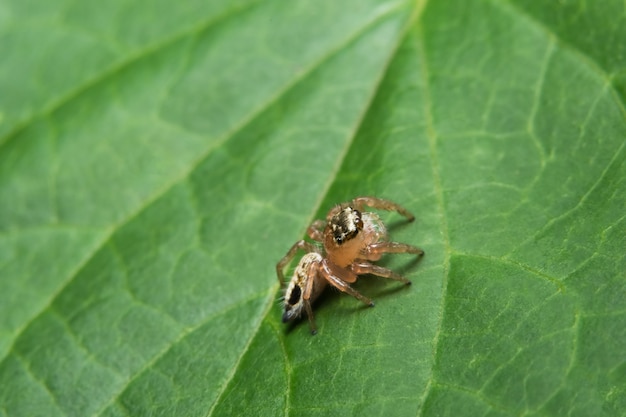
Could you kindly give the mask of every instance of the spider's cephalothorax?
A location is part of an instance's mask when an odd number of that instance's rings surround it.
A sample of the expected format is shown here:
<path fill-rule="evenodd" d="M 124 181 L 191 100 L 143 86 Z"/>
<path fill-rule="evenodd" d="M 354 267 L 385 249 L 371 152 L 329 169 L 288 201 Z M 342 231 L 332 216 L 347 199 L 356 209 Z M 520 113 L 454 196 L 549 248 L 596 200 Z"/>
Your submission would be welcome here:
<path fill-rule="evenodd" d="M 332 238 L 337 245 L 342 245 L 343 243 L 352 239 L 363 229 L 363 223 L 360 212 L 350 207 L 345 207 L 330 219 L 328 226 L 332 234 Z"/>
<path fill-rule="evenodd" d="M 312 333 L 317 333 L 311 304 L 322 291 L 328 282 L 338 289 L 351 295 L 368 305 L 373 306 L 374 302 L 351 287 L 359 275 L 371 274 L 400 281 L 406 284 L 411 284 L 409 280 L 391 270 L 374 264 L 385 253 L 411 253 L 421 257 L 424 253 L 421 249 L 407 244 L 389 241 L 385 225 L 375 213 L 362 211 L 364 206 L 385 210 L 397 211 L 410 221 L 414 221 L 414 216 L 404 208 L 390 201 L 371 197 L 357 197 L 348 203 L 337 206 L 330 210 L 325 221 L 315 220 L 308 229 L 308 236 L 315 241 L 323 244 L 323 250 L 314 244 L 301 240 L 295 244 L 276 266 L 279 281 L 284 287 L 284 277 L 283 270 L 300 249 L 307 252 L 301 259 L 285 292 L 283 311 L 283 321 L 287 322 L 301 315 L 303 309 L 307 312 Z"/>
<path fill-rule="evenodd" d="M 328 259 L 334 264 L 341 267 L 347 267 L 357 259 L 379 260 L 380 255 L 368 254 L 372 249 L 371 244 L 388 241 L 388 237 L 385 225 L 376 213 L 368 212 L 361 212 L 349 206 L 338 210 L 335 215 L 330 216 L 322 233 L 324 248 Z M 341 234 L 335 232 L 338 230 L 347 231 Z M 311 226 L 315 227 L 316 223 Z"/>

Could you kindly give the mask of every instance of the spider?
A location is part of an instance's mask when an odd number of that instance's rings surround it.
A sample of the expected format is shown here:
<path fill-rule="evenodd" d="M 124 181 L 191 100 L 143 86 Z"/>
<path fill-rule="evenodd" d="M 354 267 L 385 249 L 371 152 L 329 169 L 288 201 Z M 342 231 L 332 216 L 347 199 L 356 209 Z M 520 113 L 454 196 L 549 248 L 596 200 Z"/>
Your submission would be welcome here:
<path fill-rule="evenodd" d="M 408 211 L 399 205 L 390 201 L 373 197 L 357 197 L 349 202 L 334 207 L 329 211 L 325 220 L 315 220 L 307 230 L 308 236 L 322 247 L 304 240 L 297 241 L 276 265 L 277 275 L 282 288 L 285 284 L 284 268 L 295 256 L 298 250 L 306 251 L 295 269 L 293 276 L 285 291 L 282 321 L 287 322 L 301 316 L 303 309 L 307 314 L 312 334 L 316 334 L 317 330 L 311 305 L 328 283 L 341 291 L 349 294 L 369 306 L 374 306 L 374 302 L 351 287 L 359 275 L 370 274 L 400 281 L 410 286 L 411 281 L 391 270 L 371 263 L 379 260 L 384 253 L 410 253 L 420 257 L 424 255 L 423 250 L 407 244 L 389 241 L 387 230 L 383 222 L 374 212 L 362 212 L 365 206 L 382 210 L 395 211 L 407 218 L 410 223 L 415 217 Z"/>

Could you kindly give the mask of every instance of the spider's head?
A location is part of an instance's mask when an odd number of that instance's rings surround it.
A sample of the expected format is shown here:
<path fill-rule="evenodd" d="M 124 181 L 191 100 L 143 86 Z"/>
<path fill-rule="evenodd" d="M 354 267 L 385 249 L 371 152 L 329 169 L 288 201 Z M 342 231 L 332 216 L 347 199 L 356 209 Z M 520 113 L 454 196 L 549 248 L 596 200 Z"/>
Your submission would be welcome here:
<path fill-rule="evenodd" d="M 331 218 L 329 224 L 333 240 L 336 245 L 340 246 L 356 237 L 363 228 L 363 222 L 361 212 L 351 207 L 345 207 Z"/>

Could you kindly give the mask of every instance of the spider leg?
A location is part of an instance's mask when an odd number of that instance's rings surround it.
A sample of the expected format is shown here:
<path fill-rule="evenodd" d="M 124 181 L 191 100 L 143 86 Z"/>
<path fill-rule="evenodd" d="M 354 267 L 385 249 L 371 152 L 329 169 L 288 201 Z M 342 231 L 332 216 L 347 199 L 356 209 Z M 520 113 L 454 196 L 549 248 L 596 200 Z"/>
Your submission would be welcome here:
<path fill-rule="evenodd" d="M 405 253 L 414 254 L 418 256 L 418 258 L 424 256 L 424 251 L 421 249 L 414 246 L 402 243 L 396 242 L 392 242 L 385 241 L 381 242 L 378 242 L 368 245 L 365 251 L 366 259 L 374 261 L 380 259 L 381 255 L 385 253 Z"/>
<path fill-rule="evenodd" d="M 317 327 L 315 321 L 314 315 L 311 304 L 311 298 L 313 291 L 313 287 L 316 282 L 317 276 L 319 269 L 319 263 L 316 263 L 311 265 L 311 266 L 307 272 L 307 279 L 303 295 L 303 301 L 304 305 L 308 318 L 312 335 L 315 335 L 317 332 Z"/>
<path fill-rule="evenodd" d="M 355 262 L 350 266 L 353 272 L 359 275 L 366 274 L 370 274 L 403 282 L 407 285 L 411 285 L 411 281 L 389 269 L 376 265 L 372 264 L 368 262 Z"/>
<path fill-rule="evenodd" d="M 314 252 L 318 253 L 319 249 L 311 243 L 307 242 L 302 239 L 294 244 L 283 258 L 277 263 L 276 268 L 277 276 L 282 289 L 285 284 L 284 269 L 287 264 L 294 258 L 296 254 L 299 249 L 305 250 L 307 252 Z"/>
<path fill-rule="evenodd" d="M 323 231 L 327 222 L 317 219 L 308 227 L 307 232 L 308 236 L 313 240 L 320 242 L 323 242 L 324 237 L 323 235 Z"/>
<path fill-rule="evenodd" d="M 340 278 L 335 275 L 330 268 L 328 262 L 323 260 L 320 270 L 323 277 L 332 285 L 341 291 L 349 294 L 356 298 L 365 304 L 373 307 L 374 305 L 372 300 L 364 296 L 360 293 L 354 289 L 346 282 Z"/>
<path fill-rule="evenodd" d="M 358 210 L 362 211 L 364 206 L 366 206 L 378 209 L 390 211 L 395 211 L 407 218 L 410 223 L 415 219 L 414 215 L 407 210 L 403 207 L 398 204 L 391 201 L 374 197 L 363 197 L 355 197 L 349 205 Z"/>

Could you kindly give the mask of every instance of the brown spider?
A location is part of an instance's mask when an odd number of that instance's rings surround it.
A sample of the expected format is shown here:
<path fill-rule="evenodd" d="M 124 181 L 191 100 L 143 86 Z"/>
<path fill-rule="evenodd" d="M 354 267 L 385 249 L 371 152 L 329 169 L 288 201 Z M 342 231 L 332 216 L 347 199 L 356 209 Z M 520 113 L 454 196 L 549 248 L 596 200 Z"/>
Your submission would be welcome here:
<path fill-rule="evenodd" d="M 383 222 L 375 213 L 362 211 L 365 206 L 383 210 L 396 211 L 412 222 L 415 217 L 404 208 L 390 201 L 373 197 L 357 197 L 351 201 L 337 206 L 330 210 L 325 220 L 316 220 L 309 226 L 307 233 L 310 238 L 323 245 L 323 249 L 312 243 L 302 240 L 296 242 L 276 266 L 279 282 L 284 286 L 284 268 L 294 257 L 299 249 L 307 252 L 301 259 L 287 288 L 284 295 L 283 323 L 300 317 L 304 308 L 309 319 L 312 334 L 317 333 L 311 304 L 321 293 L 328 282 L 341 291 L 348 293 L 369 306 L 374 306 L 373 301 L 352 288 L 349 284 L 354 283 L 359 275 L 370 274 L 401 281 L 410 286 L 412 282 L 389 269 L 371 263 L 380 259 L 384 253 L 409 253 L 423 256 L 423 250 L 407 244 L 389 241 L 387 230 Z"/>

